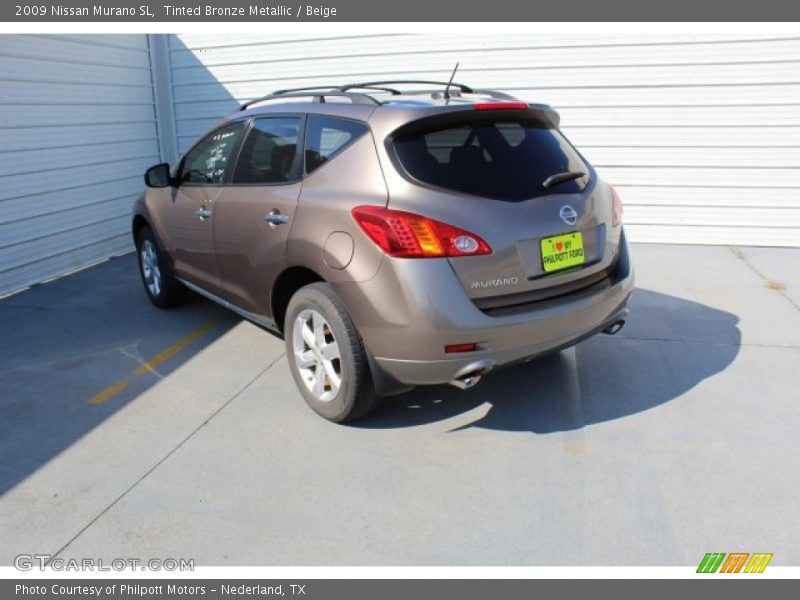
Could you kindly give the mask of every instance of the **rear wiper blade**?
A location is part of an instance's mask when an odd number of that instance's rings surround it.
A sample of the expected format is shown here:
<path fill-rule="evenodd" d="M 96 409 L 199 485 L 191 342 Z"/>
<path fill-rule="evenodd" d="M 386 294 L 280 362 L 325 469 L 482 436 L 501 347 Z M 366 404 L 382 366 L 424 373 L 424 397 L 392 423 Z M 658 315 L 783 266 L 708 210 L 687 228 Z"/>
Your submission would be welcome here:
<path fill-rule="evenodd" d="M 568 181 L 578 179 L 585 176 L 585 173 L 576 171 L 568 171 L 554 174 L 546 178 L 542 183 L 542 187 L 546 189 L 558 184 Z"/>

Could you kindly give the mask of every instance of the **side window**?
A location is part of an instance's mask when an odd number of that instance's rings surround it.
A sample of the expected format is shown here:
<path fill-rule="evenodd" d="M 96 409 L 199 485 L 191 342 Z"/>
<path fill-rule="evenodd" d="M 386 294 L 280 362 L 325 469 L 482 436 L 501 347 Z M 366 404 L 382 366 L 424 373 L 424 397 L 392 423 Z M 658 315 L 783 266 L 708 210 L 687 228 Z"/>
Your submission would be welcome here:
<path fill-rule="evenodd" d="M 182 184 L 194 184 L 205 185 L 222 183 L 230 162 L 232 152 L 238 142 L 243 127 L 241 123 L 235 123 L 217 130 L 199 143 L 188 153 L 184 161 L 180 180 Z"/>
<path fill-rule="evenodd" d="M 288 182 L 299 178 L 299 169 L 295 168 L 297 148 L 301 119 L 297 117 L 257 118 L 246 138 L 239 156 L 233 177 L 233 183 L 261 183 L 270 184 Z"/>
<path fill-rule="evenodd" d="M 349 145 L 366 132 L 368 128 L 365 123 L 351 120 L 322 116 L 313 116 L 309 118 L 305 144 L 305 165 L 306 173 L 311 173 L 340 151 Z"/>

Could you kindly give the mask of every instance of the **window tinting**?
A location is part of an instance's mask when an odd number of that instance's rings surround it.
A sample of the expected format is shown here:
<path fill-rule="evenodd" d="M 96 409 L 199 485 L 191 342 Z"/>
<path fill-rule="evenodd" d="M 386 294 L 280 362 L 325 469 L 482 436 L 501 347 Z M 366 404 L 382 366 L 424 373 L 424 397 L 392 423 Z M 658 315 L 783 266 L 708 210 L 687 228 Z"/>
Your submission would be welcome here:
<path fill-rule="evenodd" d="M 408 174 L 423 183 L 469 194 L 511 201 L 518 201 L 547 194 L 580 192 L 588 182 L 586 177 L 561 183 L 548 189 L 542 188 L 542 182 L 551 175 L 566 171 L 580 171 L 588 174 L 588 168 L 580 157 L 559 132 L 538 121 L 481 120 L 431 129 L 400 136 L 393 141 L 399 161 Z"/>
<path fill-rule="evenodd" d="M 361 122 L 330 117 L 314 116 L 309 119 L 308 128 L 306 135 L 305 156 L 306 173 L 310 173 L 322 165 L 334 155 L 350 144 L 367 131 L 367 125 Z"/>
<path fill-rule="evenodd" d="M 300 127 L 300 119 L 295 117 L 257 118 L 244 142 L 237 163 L 233 178 L 233 183 L 261 183 L 270 184 L 287 182 L 298 178 L 299 174 L 296 164 L 297 145 Z"/>
<path fill-rule="evenodd" d="M 187 155 L 184 161 L 181 177 L 181 183 L 198 184 L 218 184 L 224 181 L 226 171 L 230 163 L 232 152 L 241 134 L 242 128 L 242 123 L 235 123 L 219 129 L 197 144 Z"/>

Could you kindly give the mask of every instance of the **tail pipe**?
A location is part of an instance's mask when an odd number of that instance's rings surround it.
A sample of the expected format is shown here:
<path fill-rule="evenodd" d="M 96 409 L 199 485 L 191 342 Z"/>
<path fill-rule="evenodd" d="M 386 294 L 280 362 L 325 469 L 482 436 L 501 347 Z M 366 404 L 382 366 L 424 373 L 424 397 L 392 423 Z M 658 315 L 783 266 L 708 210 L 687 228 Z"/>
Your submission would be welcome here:
<path fill-rule="evenodd" d="M 472 363 L 462 368 L 449 383 L 454 386 L 462 390 L 470 389 L 476 386 L 481 380 L 483 376 L 494 368 L 495 364 L 493 361 L 485 360 Z"/>
<path fill-rule="evenodd" d="M 603 333 L 610 335 L 614 335 L 620 331 L 624 326 L 626 322 L 624 319 L 619 319 L 604 329 Z"/>
<path fill-rule="evenodd" d="M 481 380 L 483 376 L 495 367 L 495 363 L 488 360 L 484 360 L 471 363 L 460 370 L 456 376 L 448 383 L 462 390 L 470 389 L 476 386 Z M 625 319 L 618 319 L 601 331 L 609 335 L 614 335 L 620 331 L 626 323 Z"/>

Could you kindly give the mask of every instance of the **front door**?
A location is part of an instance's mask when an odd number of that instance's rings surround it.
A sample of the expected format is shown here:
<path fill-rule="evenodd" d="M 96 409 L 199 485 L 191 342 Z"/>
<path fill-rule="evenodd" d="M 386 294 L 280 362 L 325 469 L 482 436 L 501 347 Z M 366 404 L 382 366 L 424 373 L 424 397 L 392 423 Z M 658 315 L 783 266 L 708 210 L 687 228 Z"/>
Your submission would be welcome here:
<path fill-rule="evenodd" d="M 285 267 L 286 246 L 301 188 L 301 155 L 303 118 L 295 116 L 256 118 L 243 142 L 231 182 L 214 203 L 214 241 L 224 298 L 240 308 L 266 319 L 271 319 L 270 292 L 277 276 Z"/>
<path fill-rule="evenodd" d="M 243 123 L 236 122 L 216 130 L 196 144 L 187 154 L 180 167 L 177 187 L 173 192 L 171 202 L 164 214 L 170 238 L 167 243 L 171 246 L 175 269 L 178 275 L 213 293 L 219 294 L 219 273 L 214 252 L 213 237 L 214 205 L 223 188 L 229 170 L 228 165 L 233 163 L 233 154 L 243 130 Z"/>

